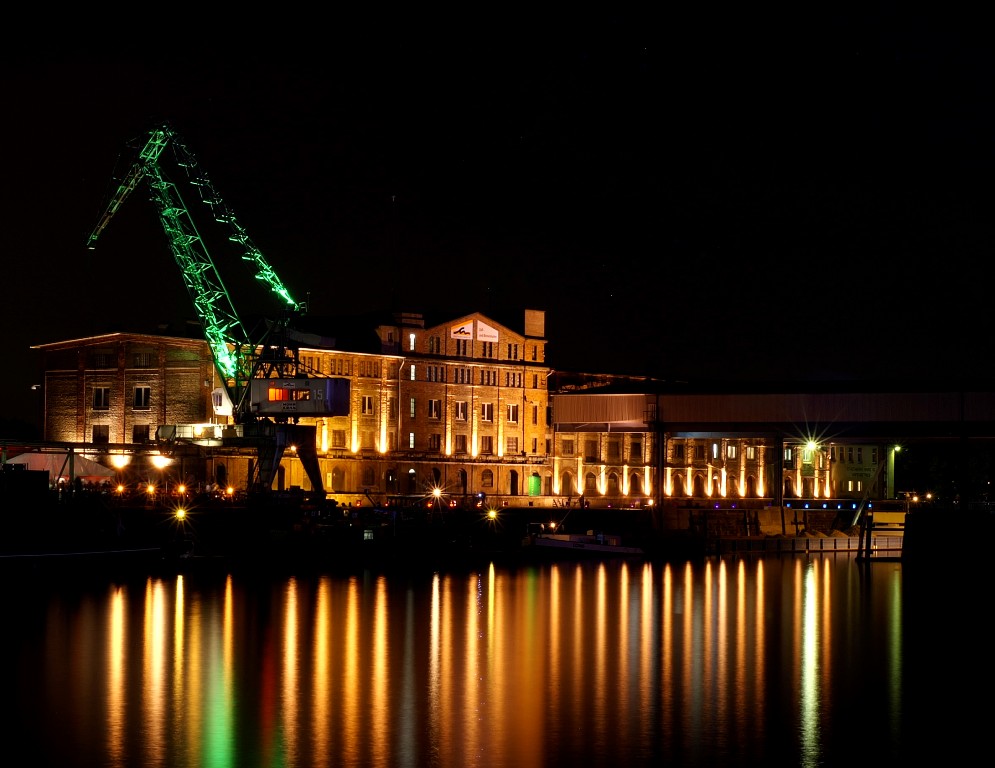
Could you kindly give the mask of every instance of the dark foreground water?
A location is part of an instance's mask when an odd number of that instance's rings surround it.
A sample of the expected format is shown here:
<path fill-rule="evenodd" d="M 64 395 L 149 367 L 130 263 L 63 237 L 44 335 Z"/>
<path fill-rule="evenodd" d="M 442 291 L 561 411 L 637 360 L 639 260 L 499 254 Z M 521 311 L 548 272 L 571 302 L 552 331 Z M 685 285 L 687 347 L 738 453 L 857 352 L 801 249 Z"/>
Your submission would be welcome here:
<path fill-rule="evenodd" d="M 992 714 L 991 582 L 986 570 L 883 562 L 861 563 L 847 555 L 659 563 L 613 561 L 467 566 L 448 571 L 357 571 L 353 573 L 262 576 L 222 570 L 124 578 L 4 573 L 1 600 L 5 763 L 38 766 L 630 766 L 853 766 L 938 758 L 984 763 L 995 724 Z"/>

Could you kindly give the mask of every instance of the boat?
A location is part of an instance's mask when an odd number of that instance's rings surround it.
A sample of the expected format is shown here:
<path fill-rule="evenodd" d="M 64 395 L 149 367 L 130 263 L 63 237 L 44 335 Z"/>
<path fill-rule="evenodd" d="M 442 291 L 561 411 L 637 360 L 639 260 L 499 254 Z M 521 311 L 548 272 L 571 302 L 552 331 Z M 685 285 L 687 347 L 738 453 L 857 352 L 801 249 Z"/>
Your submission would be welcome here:
<path fill-rule="evenodd" d="M 536 535 L 530 534 L 524 543 L 527 547 L 542 550 L 549 550 L 553 553 L 583 555 L 589 554 L 613 557 L 643 557 L 647 554 L 643 547 L 626 544 L 622 536 L 589 531 L 585 534 L 545 533 Z"/>

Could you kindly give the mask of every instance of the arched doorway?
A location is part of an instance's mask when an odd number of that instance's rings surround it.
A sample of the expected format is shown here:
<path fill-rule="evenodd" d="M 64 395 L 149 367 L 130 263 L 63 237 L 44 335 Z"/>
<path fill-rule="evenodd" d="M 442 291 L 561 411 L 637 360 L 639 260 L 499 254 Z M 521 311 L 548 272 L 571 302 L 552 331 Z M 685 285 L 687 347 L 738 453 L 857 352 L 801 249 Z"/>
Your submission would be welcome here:
<path fill-rule="evenodd" d="M 334 466 L 331 475 L 331 484 L 333 492 L 342 492 L 346 490 L 345 485 L 345 473 L 342 467 L 338 466 Z"/>
<path fill-rule="evenodd" d="M 519 495 L 519 476 L 517 470 L 511 470 L 509 474 L 509 494 L 513 496 Z"/>
<path fill-rule="evenodd" d="M 637 473 L 633 473 L 630 475 L 629 494 L 631 496 L 642 496 L 642 477 Z"/>
<path fill-rule="evenodd" d="M 410 468 L 407 473 L 407 494 L 414 494 L 418 493 L 416 472 L 414 468 Z"/>
<path fill-rule="evenodd" d="M 573 475 L 569 472 L 564 472 L 561 477 L 560 492 L 560 496 L 572 496 L 574 492 L 573 481 Z"/>
<path fill-rule="evenodd" d="M 700 474 L 694 475 L 693 486 L 693 497 L 705 497 L 705 490 L 704 477 Z"/>
<path fill-rule="evenodd" d="M 672 480 L 672 495 L 676 497 L 682 497 L 686 495 L 684 475 L 676 474 Z"/>

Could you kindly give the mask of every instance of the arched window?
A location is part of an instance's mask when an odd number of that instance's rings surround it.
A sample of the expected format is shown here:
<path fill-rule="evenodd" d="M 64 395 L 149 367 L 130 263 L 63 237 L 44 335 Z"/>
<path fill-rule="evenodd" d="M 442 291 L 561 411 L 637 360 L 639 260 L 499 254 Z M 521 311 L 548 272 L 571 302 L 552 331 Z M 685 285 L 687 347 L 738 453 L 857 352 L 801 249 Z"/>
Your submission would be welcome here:
<path fill-rule="evenodd" d="M 482 487 L 487 488 L 493 488 L 493 472 L 489 469 L 484 469 L 481 475 L 481 483 Z"/>
<path fill-rule="evenodd" d="M 614 496 L 619 495 L 620 491 L 619 477 L 617 473 L 611 471 L 607 478 L 607 495 Z"/>
<path fill-rule="evenodd" d="M 591 494 L 597 491 L 596 475 L 590 472 L 585 475 L 585 481 L 584 490 L 585 494 Z"/>

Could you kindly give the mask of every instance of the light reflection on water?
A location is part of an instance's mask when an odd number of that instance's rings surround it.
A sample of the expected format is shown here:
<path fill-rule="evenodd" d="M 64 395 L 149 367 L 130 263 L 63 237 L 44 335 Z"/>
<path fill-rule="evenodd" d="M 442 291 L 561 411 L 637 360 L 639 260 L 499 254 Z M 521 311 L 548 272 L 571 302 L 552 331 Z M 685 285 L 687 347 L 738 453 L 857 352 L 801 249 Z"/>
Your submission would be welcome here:
<path fill-rule="evenodd" d="M 0 647 L 6 659 L 18 659 L 14 675 L 21 713 L 5 726 L 4 736 L 37 744 L 37 765 L 168 766 L 342 766 L 753 765 L 831 765 L 866 757 L 897 758 L 909 754 L 902 564 L 862 563 L 832 555 L 812 558 L 720 559 L 675 564 L 614 561 L 548 564 L 420 574 L 366 571 L 353 574 L 262 578 L 225 574 L 187 574 L 112 583 L 67 579 L 30 585 L 7 580 L 0 606 L 8 630 Z M 874 743 L 858 747 L 853 738 L 871 724 Z"/>

